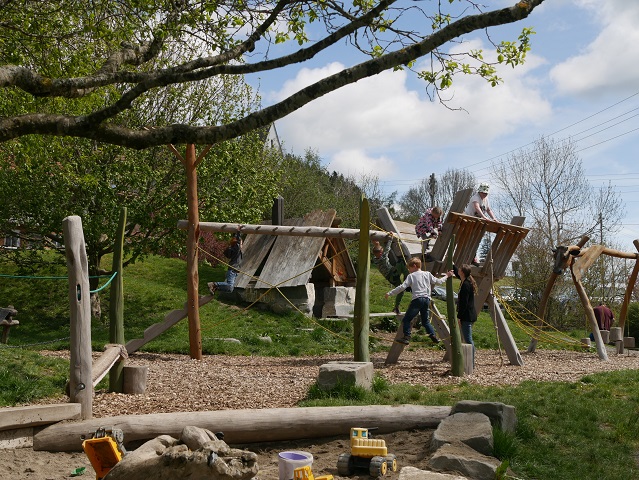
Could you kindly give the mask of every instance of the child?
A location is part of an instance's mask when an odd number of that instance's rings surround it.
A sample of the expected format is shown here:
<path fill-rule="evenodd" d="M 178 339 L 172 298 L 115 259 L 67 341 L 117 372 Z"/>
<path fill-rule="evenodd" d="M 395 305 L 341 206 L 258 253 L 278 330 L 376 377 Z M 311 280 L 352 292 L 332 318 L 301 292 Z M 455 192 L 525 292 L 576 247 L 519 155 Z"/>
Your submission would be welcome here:
<path fill-rule="evenodd" d="M 207 284 L 212 295 L 215 294 L 216 290 L 231 293 L 234 289 L 235 282 L 242 260 L 242 240 L 240 234 L 240 226 L 238 226 L 238 230 L 234 234 L 228 247 L 224 251 L 224 255 L 229 258 L 227 273 L 225 282 L 210 282 Z"/>
<path fill-rule="evenodd" d="M 409 344 L 411 336 L 411 322 L 420 312 L 423 325 L 431 340 L 435 343 L 441 342 L 436 336 L 432 325 L 429 320 L 429 310 L 431 298 L 431 286 L 437 284 L 442 284 L 445 280 L 453 275 L 453 270 L 446 272 L 446 277 L 436 278 L 429 272 L 421 270 L 421 259 L 414 257 L 408 261 L 407 266 L 410 273 L 403 283 L 385 294 L 385 298 L 400 293 L 411 287 L 412 299 L 402 321 L 403 338 L 396 340 L 404 344 Z"/>
<path fill-rule="evenodd" d="M 440 233 L 441 235 L 442 227 L 442 217 L 443 211 L 440 207 L 436 206 L 428 209 L 426 211 L 418 221 L 415 227 L 415 231 L 418 238 L 424 240 L 428 238 L 437 238 Z"/>
<path fill-rule="evenodd" d="M 386 242 L 384 249 L 376 239 L 373 243 L 373 262 L 382 274 L 393 287 L 399 286 L 402 282 L 401 277 L 406 278 L 408 274 L 405 263 L 401 259 L 394 267 L 389 260 L 389 254 L 393 239 L 391 236 Z M 400 314 L 399 306 L 404 292 L 402 291 L 396 296 L 393 312 L 398 315 Z"/>

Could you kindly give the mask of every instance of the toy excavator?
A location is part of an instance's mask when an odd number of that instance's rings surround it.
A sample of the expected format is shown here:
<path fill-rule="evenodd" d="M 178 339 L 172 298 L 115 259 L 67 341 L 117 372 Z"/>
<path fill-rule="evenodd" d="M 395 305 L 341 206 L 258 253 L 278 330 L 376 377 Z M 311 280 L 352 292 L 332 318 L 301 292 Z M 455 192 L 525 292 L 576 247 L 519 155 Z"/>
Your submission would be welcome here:
<path fill-rule="evenodd" d="M 304 467 L 299 467 L 294 470 L 294 475 L 293 480 L 333 480 L 333 475 L 314 476 L 310 466 L 302 466 Z"/>
<path fill-rule="evenodd" d="M 389 469 L 394 472 L 397 471 L 397 462 L 395 454 L 388 454 L 387 448 L 384 439 L 371 439 L 369 429 L 353 427 L 351 431 L 350 439 L 351 453 L 343 453 L 338 457 L 337 470 L 339 475 L 348 476 L 355 474 L 355 468 L 367 469 L 372 477 L 377 477 L 384 476 Z"/>

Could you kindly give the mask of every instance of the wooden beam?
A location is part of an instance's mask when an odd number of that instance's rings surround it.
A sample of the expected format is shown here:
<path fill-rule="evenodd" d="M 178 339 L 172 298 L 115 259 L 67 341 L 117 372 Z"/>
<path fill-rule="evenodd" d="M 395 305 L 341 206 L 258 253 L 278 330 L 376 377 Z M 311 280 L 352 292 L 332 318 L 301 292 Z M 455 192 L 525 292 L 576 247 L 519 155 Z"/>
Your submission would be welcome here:
<path fill-rule="evenodd" d="M 239 226 L 241 233 L 248 234 L 278 235 L 287 236 L 318 237 L 330 237 L 350 239 L 355 240 L 359 239 L 360 229 L 334 228 L 309 226 L 258 225 L 230 223 L 204 222 L 199 222 L 200 231 L 221 232 L 236 232 Z M 372 240 L 386 240 L 390 235 L 389 233 L 377 231 L 371 231 L 368 236 Z M 188 229 L 188 222 L 185 220 L 179 220 L 177 226 L 181 229 Z"/>

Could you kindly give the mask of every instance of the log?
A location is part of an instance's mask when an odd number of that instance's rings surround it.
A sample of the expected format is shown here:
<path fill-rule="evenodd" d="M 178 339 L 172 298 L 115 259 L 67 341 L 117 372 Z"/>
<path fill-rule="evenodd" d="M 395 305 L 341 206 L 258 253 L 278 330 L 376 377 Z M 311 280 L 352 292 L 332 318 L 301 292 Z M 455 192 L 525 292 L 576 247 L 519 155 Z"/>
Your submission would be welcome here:
<path fill-rule="evenodd" d="M 128 394 L 143 394 L 146 390 L 148 374 L 148 366 L 125 366 L 123 369 L 123 393 Z"/>
<path fill-rule="evenodd" d="M 360 229 L 319 227 L 315 226 L 292 226 L 270 225 L 260 225 L 229 223 L 207 222 L 199 222 L 200 231 L 235 233 L 240 227 L 240 232 L 244 234 L 280 235 L 287 236 L 318 237 L 332 237 L 350 239 L 355 240 L 359 239 Z M 376 240 L 382 241 L 389 237 L 389 233 L 378 231 L 369 231 L 369 239 Z M 188 222 L 185 220 L 179 220 L 177 226 L 181 229 L 188 229 Z"/>
<path fill-rule="evenodd" d="M 128 358 L 127 351 L 123 345 L 113 344 L 106 344 L 104 353 L 93 363 L 92 370 L 92 384 L 94 388 L 106 375 L 116 362 Z"/>
<path fill-rule="evenodd" d="M 34 451 L 82 451 L 81 436 L 89 434 L 100 427 L 117 428 L 123 431 L 125 443 L 143 441 L 162 435 L 168 435 L 178 438 L 185 425 L 194 425 L 216 432 L 223 431 L 226 444 L 242 444 L 260 442 L 284 441 L 344 435 L 346 441 L 352 426 L 378 427 L 377 432 L 381 434 L 404 430 L 434 428 L 445 418 L 450 415 L 451 406 L 422 406 L 409 404 L 396 406 L 379 405 L 359 406 L 259 409 L 167 413 L 108 417 L 72 423 L 61 423 L 50 426 L 34 435 Z"/>

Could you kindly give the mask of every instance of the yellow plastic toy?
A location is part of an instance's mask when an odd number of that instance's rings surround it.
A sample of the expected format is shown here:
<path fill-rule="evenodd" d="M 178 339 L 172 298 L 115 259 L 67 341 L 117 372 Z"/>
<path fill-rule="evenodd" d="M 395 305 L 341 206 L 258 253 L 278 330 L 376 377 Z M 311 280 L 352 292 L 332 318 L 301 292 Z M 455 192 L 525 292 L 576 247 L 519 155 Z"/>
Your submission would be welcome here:
<path fill-rule="evenodd" d="M 103 427 L 100 427 L 82 442 L 82 447 L 96 473 L 96 480 L 101 480 L 122 458 L 126 451 L 123 445 L 123 432 L 118 429 L 114 429 L 108 430 Z"/>
<path fill-rule="evenodd" d="M 299 467 L 294 470 L 294 475 L 293 480 L 333 480 L 333 475 L 314 476 L 310 466 L 302 466 L 304 467 Z"/>
<path fill-rule="evenodd" d="M 384 476 L 388 470 L 397 471 L 397 460 L 395 454 L 388 454 L 387 448 L 384 440 L 370 438 L 370 429 L 355 427 L 351 429 L 350 442 L 351 452 L 340 454 L 337 464 L 337 470 L 339 475 L 346 476 L 354 475 L 356 468 L 367 469 L 372 477 L 377 477 Z"/>

